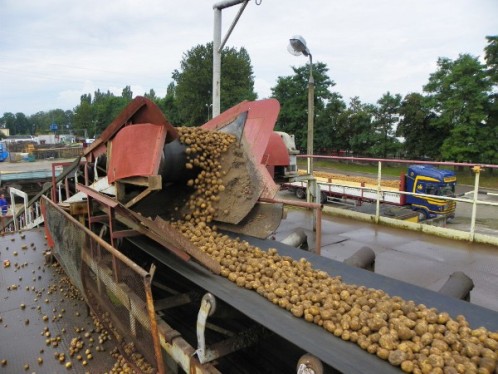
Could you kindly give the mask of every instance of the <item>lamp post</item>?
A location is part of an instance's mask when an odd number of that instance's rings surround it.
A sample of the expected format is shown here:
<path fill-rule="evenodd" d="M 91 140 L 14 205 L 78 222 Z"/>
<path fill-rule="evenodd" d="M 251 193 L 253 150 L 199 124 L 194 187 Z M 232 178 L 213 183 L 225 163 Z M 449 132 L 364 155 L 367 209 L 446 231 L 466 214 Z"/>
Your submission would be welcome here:
<path fill-rule="evenodd" d="M 309 69 L 308 92 L 308 112 L 307 145 L 307 152 L 308 156 L 307 161 L 307 174 L 312 177 L 313 173 L 313 152 L 313 144 L 314 110 L 314 80 L 312 70 L 312 55 L 303 37 L 297 34 L 290 39 L 290 43 L 288 47 L 288 51 L 295 56 L 299 56 L 302 54 L 307 57 L 309 57 Z M 308 196 L 307 200 L 310 201 L 310 195 L 308 191 L 307 197 Z"/>
<path fill-rule="evenodd" d="M 213 68 L 212 91 L 212 117 L 214 118 L 220 114 L 221 66 L 221 53 L 230 35 L 243 12 L 249 1 L 250 0 L 223 0 L 213 5 L 214 15 L 213 53 Z M 223 41 L 222 41 L 221 36 L 222 10 L 239 4 L 242 4 Z"/>

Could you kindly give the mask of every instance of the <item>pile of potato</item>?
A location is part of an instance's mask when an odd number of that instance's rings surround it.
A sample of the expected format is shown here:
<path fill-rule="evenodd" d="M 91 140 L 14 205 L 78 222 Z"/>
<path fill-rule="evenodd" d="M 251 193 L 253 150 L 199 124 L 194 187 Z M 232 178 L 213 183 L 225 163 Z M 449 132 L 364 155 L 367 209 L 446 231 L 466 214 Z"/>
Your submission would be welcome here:
<path fill-rule="evenodd" d="M 360 183 L 364 183 L 370 185 L 377 185 L 377 179 L 360 176 L 355 176 L 339 174 L 325 172 L 319 171 L 314 171 L 313 175 L 318 178 L 324 178 L 329 179 L 333 182 L 336 181 L 344 181 Z M 400 187 L 400 180 L 384 180 L 384 178 L 381 182 L 381 186 L 385 187 L 398 188 Z M 299 174 L 305 174 L 305 171 L 300 171 Z"/>
<path fill-rule="evenodd" d="M 188 170 L 195 168 L 200 171 L 195 178 L 187 181 L 187 185 L 194 188 L 194 193 L 190 195 L 187 205 L 190 212 L 184 216 L 185 220 L 196 224 L 212 222 L 215 212 L 213 205 L 220 200 L 219 193 L 225 190 L 222 179 L 225 174 L 219 161 L 222 154 L 226 152 L 231 144 L 235 142 L 236 138 L 231 135 L 219 132 L 206 131 L 199 128 L 186 127 L 182 127 L 178 129 L 181 143 L 186 145 L 187 162 L 185 166 Z"/>
<path fill-rule="evenodd" d="M 224 171 L 220 168 L 219 160 L 227 146 L 235 141 L 232 135 L 194 128 L 182 129 L 180 140 L 190 148 L 187 168 L 198 167 L 199 177 L 187 183 L 196 190 L 187 203 L 191 210 L 183 219 L 172 223 L 187 238 L 200 249 L 218 261 L 222 268 L 221 275 L 240 286 L 255 291 L 275 304 L 286 309 L 296 317 L 318 325 L 341 339 L 353 342 L 363 349 L 410 373 L 496 373 L 498 354 L 498 332 L 489 331 L 485 328 L 471 329 L 464 316 L 453 318 L 447 313 L 388 294 L 381 290 L 343 283 L 340 277 L 332 277 L 325 272 L 315 269 L 305 258 L 297 261 L 289 257 L 279 255 L 275 249 L 264 251 L 239 239 L 233 239 L 217 231 L 216 227 L 209 224 L 214 213 L 210 201 L 216 201 L 216 191 L 223 191 L 223 186 L 220 181 Z"/>

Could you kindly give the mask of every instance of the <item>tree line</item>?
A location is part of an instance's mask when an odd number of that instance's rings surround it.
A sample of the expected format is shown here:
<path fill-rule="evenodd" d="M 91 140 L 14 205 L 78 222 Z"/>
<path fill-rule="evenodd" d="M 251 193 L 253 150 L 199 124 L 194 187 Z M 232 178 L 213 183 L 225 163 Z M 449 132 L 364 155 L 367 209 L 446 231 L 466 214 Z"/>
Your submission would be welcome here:
<path fill-rule="evenodd" d="M 498 163 L 498 36 L 487 36 L 483 62 L 477 57 L 462 53 L 455 61 L 445 57 L 438 58 L 436 71 L 430 75 L 422 93 L 412 92 L 403 97 L 399 94 L 387 92 L 374 103 L 365 103 L 355 96 L 346 103 L 339 93 L 333 91 L 334 81 L 329 77 L 327 64 L 315 62 L 312 67 L 315 85 L 315 115 L 314 138 L 315 153 L 322 154 L 345 152 L 350 155 L 381 158 L 397 157 L 465 162 Z M 211 118 L 212 56 L 212 43 L 194 46 L 182 56 L 179 69 L 174 70 L 164 97 L 158 97 L 153 89 L 144 94 L 161 108 L 173 125 L 199 126 Z M 134 97 L 130 87 L 126 85 L 120 96 L 99 90 L 81 96 L 79 104 L 72 110 L 56 109 L 27 116 L 22 113 L 4 113 L 0 120 L 0 125 L 9 128 L 11 134 L 39 134 L 49 132 L 51 123 L 58 124 L 59 132 L 70 132 L 82 136 L 97 136 Z M 293 68 L 293 75 L 278 77 L 271 93 L 281 104 L 281 111 L 275 129 L 294 134 L 298 148 L 305 150 L 307 135 L 307 92 L 309 65 Z M 222 111 L 244 100 L 256 100 L 253 71 L 249 55 L 243 47 L 239 49 L 226 47 L 222 53 L 221 107 Z"/>

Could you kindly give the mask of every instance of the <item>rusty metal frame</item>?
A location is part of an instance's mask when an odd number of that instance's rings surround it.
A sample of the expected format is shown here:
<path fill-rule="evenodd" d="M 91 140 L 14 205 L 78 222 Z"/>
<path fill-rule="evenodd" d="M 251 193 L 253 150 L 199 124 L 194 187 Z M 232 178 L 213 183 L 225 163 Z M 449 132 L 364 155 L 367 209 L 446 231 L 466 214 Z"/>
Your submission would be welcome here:
<path fill-rule="evenodd" d="M 195 374 L 217 374 L 221 373 L 211 363 L 201 364 L 195 356 L 195 349 L 183 338 L 179 332 L 174 329 L 162 319 L 156 319 L 157 332 L 157 339 L 153 338 L 153 342 L 159 342 L 161 347 L 185 372 Z M 152 275 L 131 260 L 87 228 L 66 212 L 55 203 L 45 196 L 43 198 L 44 202 L 50 204 L 56 210 L 65 217 L 68 222 L 75 225 L 85 233 L 87 238 L 97 243 L 101 248 L 117 258 L 121 261 L 128 267 L 144 279 L 144 284 L 148 285 L 152 283 Z M 87 255 L 82 260 L 96 272 L 98 264 Z M 101 282 L 113 282 L 114 288 L 119 288 L 112 277 L 107 277 Z M 148 298 L 146 304 L 146 308 L 153 308 L 153 300 Z M 130 313 L 137 313 L 143 309 L 135 307 Z M 125 290 L 120 294 L 127 298 L 129 290 Z M 136 315 L 136 319 L 140 322 L 145 315 Z M 100 268 L 99 274 L 106 274 L 105 270 Z M 150 311 L 145 314 L 148 316 L 156 315 Z M 156 359 L 163 360 L 162 355 Z M 152 296 L 148 289 L 145 292 Z M 157 348 L 153 349 L 157 352 Z"/>
<path fill-rule="evenodd" d="M 52 183 L 51 191 L 51 195 L 52 201 L 58 202 L 56 194 L 58 181 L 64 179 L 64 187 L 66 192 L 66 196 L 70 197 L 69 196 L 69 192 L 68 177 L 70 173 L 74 171 L 77 166 L 86 165 L 86 161 L 79 160 L 78 164 L 75 164 L 76 160 L 72 162 L 55 162 L 51 164 L 52 178 L 51 185 Z M 56 167 L 64 167 L 66 166 L 73 166 L 63 173 L 56 178 Z M 85 183 L 88 183 L 88 175 L 85 167 L 84 173 Z"/>
<path fill-rule="evenodd" d="M 122 200 L 122 191 L 125 184 L 130 184 L 132 185 L 145 187 L 145 189 L 138 195 L 123 205 L 127 208 L 131 207 L 154 191 L 162 190 L 162 179 L 161 175 L 153 175 L 145 177 L 136 177 L 132 178 L 120 179 L 116 181 L 117 192 L 117 200 L 120 201 Z"/>
<path fill-rule="evenodd" d="M 157 368 L 159 373 L 165 373 L 163 358 L 161 350 L 160 341 L 153 300 L 152 296 L 151 285 L 155 269 L 153 266 L 149 273 L 130 259 L 86 227 L 45 196 L 43 196 L 44 203 L 49 204 L 61 214 L 64 216 L 68 223 L 74 225 L 84 232 L 86 238 L 91 242 L 95 242 L 100 249 L 110 254 L 113 259 L 113 265 L 118 260 L 140 277 L 143 279 L 144 292 L 146 297 L 145 305 L 137 305 L 142 303 L 140 297 L 131 294 L 129 289 L 123 289 L 118 279 L 114 277 L 106 277 L 107 273 L 102 267 L 92 256 L 94 252 L 90 255 L 86 252 L 82 250 L 82 261 L 86 263 L 96 274 L 100 274 L 100 281 L 107 285 L 112 284 L 114 290 L 122 290 L 115 295 L 123 300 L 123 306 L 128 304 L 127 300 L 131 300 L 129 305 L 135 305 L 134 307 L 130 306 L 129 311 L 137 321 L 141 322 L 145 319 L 149 320 L 150 324 L 141 323 L 151 334 L 154 345 L 154 350 L 157 363 Z"/>

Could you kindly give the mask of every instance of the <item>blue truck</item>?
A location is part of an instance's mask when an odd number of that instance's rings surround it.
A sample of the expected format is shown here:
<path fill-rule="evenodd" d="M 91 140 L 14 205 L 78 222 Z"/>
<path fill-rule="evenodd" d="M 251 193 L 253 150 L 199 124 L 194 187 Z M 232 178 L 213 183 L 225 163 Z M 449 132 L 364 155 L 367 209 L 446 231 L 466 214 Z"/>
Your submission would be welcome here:
<path fill-rule="evenodd" d="M 380 197 L 380 203 L 406 207 L 418 212 L 421 219 L 430 219 L 439 216 L 444 216 L 450 219 L 455 216 L 456 202 L 437 198 L 441 196 L 454 196 L 457 179 L 453 171 L 440 169 L 427 165 L 411 165 L 398 181 L 390 181 L 389 185 L 381 183 L 383 191 Z M 375 202 L 377 198 L 377 183 L 375 179 L 357 177 L 353 178 L 349 176 L 336 174 L 328 176 L 324 173 L 314 173 L 321 192 L 320 199 L 322 203 L 332 202 L 338 199 L 355 200 L 359 202 Z M 307 181 L 297 181 L 282 184 L 282 189 L 293 191 L 297 197 L 304 198 L 306 195 Z M 400 191 L 432 196 L 416 196 L 401 194 Z"/>
<path fill-rule="evenodd" d="M 0 162 L 2 162 L 6 160 L 9 156 L 9 153 L 7 152 L 6 145 L 2 142 L 0 142 Z"/>
<path fill-rule="evenodd" d="M 426 218 L 433 218 L 439 215 L 444 215 L 449 218 L 453 218 L 455 214 L 456 203 L 453 201 L 438 199 L 438 196 L 454 197 L 457 180 L 455 172 L 449 170 L 439 169 L 433 166 L 427 165 L 411 165 L 408 169 L 404 179 L 405 184 L 403 190 L 409 192 L 428 195 L 433 195 L 434 197 L 406 195 L 404 201 L 402 199 L 402 205 L 410 205 L 412 209 L 420 212 L 424 214 Z"/>

